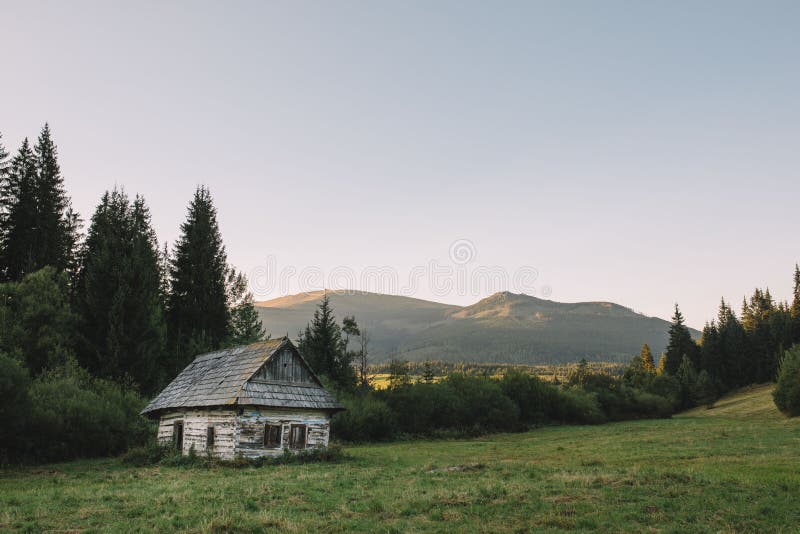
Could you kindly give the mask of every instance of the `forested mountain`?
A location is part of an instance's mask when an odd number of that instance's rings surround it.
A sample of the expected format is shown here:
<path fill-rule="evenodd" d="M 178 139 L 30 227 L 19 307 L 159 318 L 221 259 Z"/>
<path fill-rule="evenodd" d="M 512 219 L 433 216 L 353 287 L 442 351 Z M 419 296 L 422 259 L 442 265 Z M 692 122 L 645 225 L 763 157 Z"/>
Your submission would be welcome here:
<path fill-rule="evenodd" d="M 377 362 L 395 356 L 414 361 L 427 360 L 527 363 L 555 363 L 581 360 L 627 361 L 638 352 L 643 342 L 647 342 L 658 356 L 667 346 L 669 322 L 637 313 L 620 305 L 606 302 L 561 303 L 508 292 L 497 293 L 466 307 L 438 303 L 406 297 L 362 292 L 328 291 L 330 300 L 338 316 L 355 315 L 359 320 L 359 324 L 370 332 L 372 355 Z M 257 308 L 268 333 L 295 336 L 304 326 L 324 295 L 322 290 L 256 303 Z"/>

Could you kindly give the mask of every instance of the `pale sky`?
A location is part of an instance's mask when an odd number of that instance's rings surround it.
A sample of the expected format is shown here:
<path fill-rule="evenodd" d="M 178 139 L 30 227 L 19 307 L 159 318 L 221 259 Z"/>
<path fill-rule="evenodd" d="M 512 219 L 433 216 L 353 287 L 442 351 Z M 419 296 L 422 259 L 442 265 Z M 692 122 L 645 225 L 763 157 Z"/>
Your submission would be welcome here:
<path fill-rule="evenodd" d="M 524 291 L 560 301 L 609 300 L 668 319 L 677 300 L 692 327 L 714 317 L 721 295 L 738 304 L 755 286 L 767 287 L 780 299 L 790 298 L 792 268 L 800 257 L 800 2 L 756 1 L 349 2 L 45 2 L 0 0 L 0 128 L 5 146 L 14 153 L 25 135 L 34 138 L 46 120 L 51 124 L 72 203 L 87 222 L 103 191 L 117 184 L 148 199 L 159 240 L 173 242 L 196 184 L 208 184 L 215 199 L 230 262 L 251 276 L 257 299 L 264 299 L 353 278 L 356 288 L 395 292 L 464 305 L 499 289 L 519 290 L 514 273 L 539 273 Z M 450 270 L 453 288 L 430 283 L 431 263 Z M 468 287 L 476 272 L 507 273 L 507 281 Z M 450 260 L 451 245 L 461 239 L 468 250 L 465 264 Z M 270 262 L 290 280 L 284 287 L 268 275 Z M 401 283 L 370 286 L 374 272 Z"/>

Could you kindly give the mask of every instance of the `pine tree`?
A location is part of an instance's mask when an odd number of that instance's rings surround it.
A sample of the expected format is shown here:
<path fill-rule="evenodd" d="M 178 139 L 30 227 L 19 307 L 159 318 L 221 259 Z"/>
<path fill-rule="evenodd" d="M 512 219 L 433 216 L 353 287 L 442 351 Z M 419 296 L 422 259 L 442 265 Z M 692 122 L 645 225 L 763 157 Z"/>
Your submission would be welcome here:
<path fill-rule="evenodd" d="M 793 343 L 800 343 L 800 268 L 796 263 L 793 280 L 793 297 L 791 307 L 792 331 Z"/>
<path fill-rule="evenodd" d="M 700 348 L 700 361 L 699 370 L 706 371 L 709 376 L 722 380 L 726 373 L 725 368 L 725 360 L 721 344 L 720 333 L 715 321 L 706 324 L 702 333 Z"/>
<path fill-rule="evenodd" d="M 226 255 L 216 217 L 216 211 L 209 190 L 199 186 L 190 204 L 186 220 L 181 226 L 181 234 L 174 247 L 170 265 L 170 293 L 168 299 L 167 313 L 170 348 L 174 357 L 172 374 L 179 372 L 196 354 L 220 348 L 230 337 L 230 321 L 227 298 L 226 276 L 228 271 Z"/>
<path fill-rule="evenodd" d="M 688 357 L 690 362 L 694 362 L 697 356 L 697 346 L 684 322 L 684 319 L 676 303 L 674 313 L 669 331 L 669 342 L 664 357 L 664 372 L 671 375 L 676 374 L 684 356 Z"/>
<path fill-rule="evenodd" d="M 640 359 L 642 363 L 642 367 L 646 372 L 655 374 L 656 369 L 654 359 L 650 348 L 648 344 L 644 343 L 641 349 L 640 354 Z"/>
<path fill-rule="evenodd" d="M 0 194 L 3 218 L 2 268 L 6 279 L 19 280 L 26 274 L 48 265 L 54 266 L 58 270 L 73 273 L 76 265 L 75 250 L 80 222 L 78 216 L 72 210 L 63 185 L 63 180 L 57 158 L 57 151 L 51 137 L 49 126 L 45 125 L 33 150 L 26 139 L 10 166 Z"/>
<path fill-rule="evenodd" d="M 654 360 L 649 346 L 645 343 L 643 345 L 639 355 L 633 358 L 623 374 L 623 379 L 629 384 L 635 387 L 646 387 L 656 374 L 656 370 Z"/>
<path fill-rule="evenodd" d="M 2 193 L 1 201 L 4 218 L 0 256 L 4 278 L 8 280 L 20 280 L 25 274 L 36 270 L 37 260 L 35 253 L 35 231 L 37 219 L 36 208 L 36 164 L 35 157 L 26 137 L 16 156 L 12 159 Z"/>
<path fill-rule="evenodd" d="M 721 355 L 723 362 L 723 373 L 721 378 L 726 387 L 733 388 L 749 383 L 748 372 L 748 356 L 746 348 L 746 342 L 744 329 L 731 308 L 722 298 L 718 314 L 717 323 Z"/>
<path fill-rule="evenodd" d="M 680 408 L 685 409 L 689 408 L 695 405 L 696 401 L 696 393 L 697 373 L 688 356 L 684 355 L 676 371 L 675 376 L 680 384 L 679 399 Z"/>
<path fill-rule="evenodd" d="M 9 164 L 8 157 L 9 155 L 2 143 L 2 135 L 0 132 L 0 243 L 2 243 L 2 236 L 6 226 L 6 211 L 3 200 L 8 187 L 8 176 Z"/>
<path fill-rule="evenodd" d="M 248 344 L 263 340 L 265 336 L 265 331 L 261 320 L 255 308 L 253 296 L 248 290 L 246 277 L 242 274 L 231 268 L 228 275 L 228 304 L 230 319 L 229 332 L 231 337 L 226 345 L 233 346 Z"/>
<path fill-rule="evenodd" d="M 36 239 L 35 244 L 36 248 L 37 268 L 50 264 L 60 270 L 68 270 L 75 264 L 74 249 L 77 242 L 77 217 L 72 211 L 69 199 L 66 194 L 59 164 L 57 158 L 57 150 L 51 136 L 49 125 L 45 124 L 34 150 L 37 164 L 37 176 L 35 192 L 37 206 Z"/>
<path fill-rule="evenodd" d="M 298 340 L 298 347 L 314 371 L 331 379 L 335 384 L 344 389 L 352 389 L 355 385 L 356 379 L 352 363 L 354 355 L 347 350 L 346 341 L 342 336 L 342 329 L 336 321 L 329 299 L 326 293 L 315 312 L 313 319 Z"/>
<path fill-rule="evenodd" d="M 162 385 L 166 333 L 160 288 L 157 241 L 151 225 L 150 214 L 144 199 L 138 196 L 131 203 L 125 193 L 116 189 L 105 193 L 92 218 L 77 279 L 76 300 L 81 319 L 82 347 L 80 353 L 81 363 L 95 374 L 125 382 L 135 382 L 144 392 L 153 393 Z"/>
<path fill-rule="evenodd" d="M 768 290 L 764 291 L 756 288 L 749 301 L 744 300 L 742 314 L 742 323 L 746 336 L 746 349 L 748 353 L 748 371 L 749 383 L 758 382 L 764 382 L 774 380 L 777 372 L 779 355 L 777 346 L 773 337 L 770 325 L 775 307 L 771 296 Z"/>

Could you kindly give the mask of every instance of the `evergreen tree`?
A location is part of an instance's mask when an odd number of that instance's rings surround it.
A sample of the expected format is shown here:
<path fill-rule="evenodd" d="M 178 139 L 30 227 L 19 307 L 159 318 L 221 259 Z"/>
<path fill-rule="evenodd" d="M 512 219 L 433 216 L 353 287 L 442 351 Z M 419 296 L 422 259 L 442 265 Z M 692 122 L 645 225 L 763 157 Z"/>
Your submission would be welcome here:
<path fill-rule="evenodd" d="M 764 382 L 774 380 L 777 370 L 779 357 L 773 335 L 770 327 L 771 317 L 775 309 L 774 303 L 768 290 L 756 289 L 750 299 L 743 302 L 742 323 L 746 336 L 746 347 L 748 363 L 747 374 L 750 383 L 757 382 Z"/>
<path fill-rule="evenodd" d="M 721 380 L 725 374 L 725 361 L 722 349 L 719 330 L 715 321 L 706 324 L 702 333 L 700 348 L 700 363 L 699 367 L 701 371 L 706 371 L 710 377 L 714 377 Z"/>
<path fill-rule="evenodd" d="M 406 360 L 400 359 L 391 359 L 389 366 L 389 388 L 394 389 L 406 386 L 411 383 L 409 368 L 409 364 Z"/>
<path fill-rule="evenodd" d="M 230 333 L 230 339 L 227 345 L 234 346 L 248 344 L 263 340 L 265 336 L 265 331 L 261 320 L 255 307 L 252 293 L 248 291 L 246 277 L 242 274 L 231 268 L 228 275 L 228 304 L 230 319 L 229 329 Z"/>
<path fill-rule="evenodd" d="M 684 354 L 674 376 L 680 385 L 679 396 L 679 404 L 681 409 L 686 409 L 696 405 L 696 386 L 698 377 L 697 373 L 688 356 Z"/>
<path fill-rule="evenodd" d="M 45 125 L 32 151 L 26 138 L 19 152 L 12 162 L 0 193 L 3 217 L 2 267 L 6 278 L 18 281 L 24 275 L 48 265 L 54 266 L 57 270 L 73 272 L 76 266 L 74 253 L 80 221 L 71 208 L 69 199 L 65 193 L 55 145 L 52 140 L 49 126 Z"/>
<path fill-rule="evenodd" d="M 168 299 L 167 313 L 170 348 L 174 356 L 174 363 L 171 370 L 173 375 L 181 370 L 196 354 L 220 348 L 230 337 L 230 321 L 227 298 L 226 276 L 228 271 L 226 255 L 216 217 L 216 211 L 209 190 L 204 187 L 198 187 L 188 209 L 187 219 L 181 226 L 181 234 L 174 248 L 170 264 L 170 293 Z"/>
<path fill-rule="evenodd" d="M 642 364 L 643 370 L 649 373 L 654 374 L 656 370 L 655 365 L 654 359 L 650 348 L 648 344 L 644 343 L 640 352 L 640 356 L 639 357 Z"/>
<path fill-rule="evenodd" d="M 329 299 L 326 293 L 316 311 L 312 320 L 298 340 L 298 347 L 314 371 L 319 374 L 326 376 L 343 389 L 352 389 L 355 385 L 356 379 L 352 363 L 354 354 L 347 350 L 346 341 L 342 336 L 342 329 L 336 321 Z"/>
<path fill-rule="evenodd" d="M 157 242 L 145 201 L 138 195 L 132 203 L 125 193 L 116 189 L 105 193 L 92 218 L 77 279 L 76 300 L 81 319 L 81 361 L 93 374 L 121 381 L 134 381 L 144 392 L 153 393 L 162 385 L 166 334 L 161 297 Z"/>
<path fill-rule="evenodd" d="M 35 271 L 37 263 L 35 244 L 35 231 L 37 219 L 36 208 L 36 164 L 35 157 L 26 137 L 16 156 L 12 159 L 2 191 L 2 209 L 4 222 L 2 236 L 2 249 L 0 253 L 3 276 L 9 280 L 20 280 L 24 274 Z"/>
<path fill-rule="evenodd" d="M 57 158 L 57 150 L 51 136 L 49 125 L 45 124 L 41 132 L 34 150 L 37 164 L 37 177 L 35 190 L 37 219 L 35 239 L 37 268 L 51 264 L 59 270 L 68 270 L 75 266 L 74 250 L 77 242 L 77 230 L 78 224 L 77 215 L 72 211 L 70 201 L 66 194 L 59 164 Z"/>
<path fill-rule="evenodd" d="M 793 296 L 791 308 L 793 343 L 800 343 L 800 268 L 796 263 L 793 278 Z"/>
<path fill-rule="evenodd" d="M 2 135 L 0 132 L 0 246 L 2 243 L 2 236 L 6 226 L 6 218 L 7 216 L 5 203 L 3 201 L 5 197 L 5 192 L 8 188 L 8 172 L 9 164 L 8 157 L 9 155 L 2 143 Z"/>
<path fill-rule="evenodd" d="M 749 383 L 748 366 L 745 333 L 743 327 L 730 307 L 722 298 L 718 314 L 717 325 L 719 336 L 719 341 L 722 358 L 724 363 L 722 368 L 723 372 L 721 378 L 726 387 L 733 388 Z"/>
<path fill-rule="evenodd" d="M 664 372 L 668 374 L 673 375 L 677 372 L 682 360 L 685 355 L 693 365 L 698 355 L 697 346 L 684 322 L 684 319 L 676 303 L 674 313 L 669 331 L 669 342 L 664 357 Z"/>
<path fill-rule="evenodd" d="M 639 355 L 633 358 L 623 374 L 623 379 L 629 384 L 635 387 L 646 387 L 656 374 L 656 368 L 650 347 L 645 343 L 643 345 Z"/>

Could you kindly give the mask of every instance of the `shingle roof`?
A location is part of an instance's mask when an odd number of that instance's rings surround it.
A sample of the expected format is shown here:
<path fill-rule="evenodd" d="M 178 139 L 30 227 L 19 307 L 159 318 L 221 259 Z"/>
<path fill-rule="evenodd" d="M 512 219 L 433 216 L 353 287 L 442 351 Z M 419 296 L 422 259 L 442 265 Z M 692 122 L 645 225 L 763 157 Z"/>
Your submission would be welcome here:
<path fill-rule="evenodd" d="M 142 410 L 141 414 L 151 414 L 159 410 L 183 408 L 240 405 L 253 405 L 288 408 L 340 410 L 344 409 L 333 396 L 324 389 L 319 381 L 311 372 L 314 383 L 292 383 L 257 381 L 250 382 L 251 377 L 280 349 L 291 347 L 307 368 L 308 366 L 287 337 L 276 339 L 199 355 L 157 396 Z"/>

